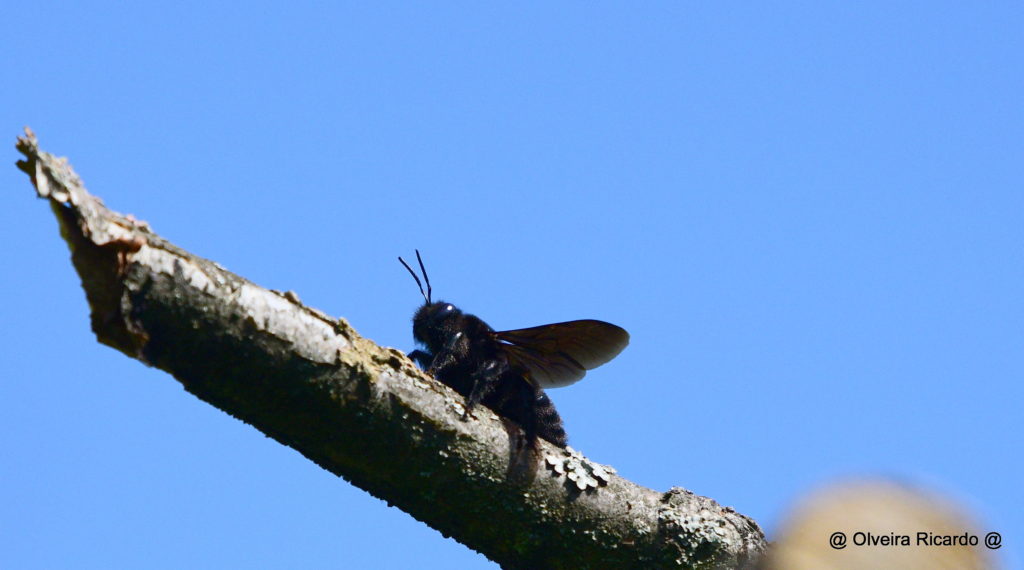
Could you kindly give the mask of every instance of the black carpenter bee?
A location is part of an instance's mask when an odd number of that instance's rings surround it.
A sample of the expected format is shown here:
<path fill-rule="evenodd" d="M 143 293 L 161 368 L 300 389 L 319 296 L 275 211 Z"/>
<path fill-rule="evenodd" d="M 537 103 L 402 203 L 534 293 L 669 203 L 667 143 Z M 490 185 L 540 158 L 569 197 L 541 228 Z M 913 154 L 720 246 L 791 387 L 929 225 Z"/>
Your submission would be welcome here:
<path fill-rule="evenodd" d="M 481 403 L 520 426 L 529 447 L 534 448 L 538 436 L 563 448 L 567 444 L 567 437 L 560 416 L 543 389 L 569 385 L 583 378 L 586 372 L 611 360 L 629 344 L 629 334 L 620 327 L 597 320 L 579 320 L 508 331 L 495 331 L 480 318 L 463 312 L 450 303 L 432 300 L 430 282 L 418 250 L 417 259 L 427 287 L 426 291 L 413 269 L 399 256 L 400 261 L 415 279 L 425 300 L 413 317 L 413 337 L 425 350 L 412 351 L 409 356 L 430 374 L 466 397 L 466 418 L 476 404 Z"/>

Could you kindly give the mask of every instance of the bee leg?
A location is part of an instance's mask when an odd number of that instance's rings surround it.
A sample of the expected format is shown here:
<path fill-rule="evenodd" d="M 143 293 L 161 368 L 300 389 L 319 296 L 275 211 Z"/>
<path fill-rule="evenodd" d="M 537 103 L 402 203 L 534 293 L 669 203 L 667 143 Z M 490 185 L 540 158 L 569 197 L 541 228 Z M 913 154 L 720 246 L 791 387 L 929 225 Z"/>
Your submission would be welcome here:
<path fill-rule="evenodd" d="M 427 371 L 436 378 L 443 374 L 448 368 L 457 364 L 460 359 L 466 356 L 468 349 L 463 333 L 459 332 L 450 337 L 443 348 L 434 354 L 433 358 Z"/>
<path fill-rule="evenodd" d="M 440 377 L 449 367 L 454 366 L 457 362 L 456 355 L 450 351 L 446 350 L 435 354 L 426 371 L 436 378 Z"/>
<path fill-rule="evenodd" d="M 409 358 L 418 364 L 421 368 L 425 370 L 429 368 L 434 358 L 432 354 L 417 349 L 408 354 Z"/>
<path fill-rule="evenodd" d="M 536 389 L 528 383 L 523 382 L 519 384 L 518 394 L 522 411 L 521 426 L 523 430 L 526 446 L 531 449 L 536 449 L 538 434 L 538 420 L 536 406 Z"/>
<path fill-rule="evenodd" d="M 491 393 L 500 381 L 502 375 L 508 368 L 508 364 L 498 360 L 487 360 L 481 366 L 472 376 L 472 388 L 466 399 L 466 408 L 463 417 L 464 420 L 470 416 L 473 408 Z"/>

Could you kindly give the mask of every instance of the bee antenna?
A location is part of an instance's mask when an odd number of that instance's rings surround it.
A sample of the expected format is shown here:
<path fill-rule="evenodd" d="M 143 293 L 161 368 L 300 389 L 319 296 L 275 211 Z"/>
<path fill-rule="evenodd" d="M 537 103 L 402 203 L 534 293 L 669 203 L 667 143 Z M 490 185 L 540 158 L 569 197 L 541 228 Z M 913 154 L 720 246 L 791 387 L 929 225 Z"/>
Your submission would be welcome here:
<path fill-rule="evenodd" d="M 415 250 L 417 257 L 417 259 L 425 281 L 427 286 L 426 300 L 429 305 L 432 301 L 432 290 L 430 282 L 423 262 L 418 249 Z"/>
<path fill-rule="evenodd" d="M 430 304 L 430 299 L 428 294 L 424 293 L 423 287 L 421 282 L 419 278 L 415 273 L 411 267 L 404 260 L 400 255 L 398 258 L 402 264 L 409 272 L 413 277 L 417 284 L 421 293 L 424 297 L 428 304 Z M 421 264 L 422 267 L 422 261 Z"/>

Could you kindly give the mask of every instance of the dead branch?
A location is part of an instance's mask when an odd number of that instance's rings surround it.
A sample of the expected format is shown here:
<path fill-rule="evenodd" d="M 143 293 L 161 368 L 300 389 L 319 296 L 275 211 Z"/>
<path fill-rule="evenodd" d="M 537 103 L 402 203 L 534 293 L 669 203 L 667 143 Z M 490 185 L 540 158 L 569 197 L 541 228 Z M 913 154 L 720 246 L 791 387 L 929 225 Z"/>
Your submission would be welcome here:
<path fill-rule="evenodd" d="M 91 325 L 100 342 L 171 374 L 191 393 L 297 451 L 320 466 L 508 568 L 588 568 L 737 567 L 752 561 L 766 548 L 763 533 L 754 521 L 712 500 L 678 488 L 661 493 L 635 485 L 575 453 L 541 442 L 540 452 L 525 459 L 512 447 L 504 422 L 484 408 L 477 408 L 476 419 L 462 421 L 462 397 L 417 369 L 399 350 L 381 347 L 359 336 L 347 322 L 303 305 L 295 294 L 270 291 L 167 242 L 142 222 L 107 209 L 101 200 L 89 194 L 66 160 L 42 151 L 29 129 L 16 146 L 25 157 L 17 166 L 28 174 L 39 195 L 51 204 L 91 307 Z"/>

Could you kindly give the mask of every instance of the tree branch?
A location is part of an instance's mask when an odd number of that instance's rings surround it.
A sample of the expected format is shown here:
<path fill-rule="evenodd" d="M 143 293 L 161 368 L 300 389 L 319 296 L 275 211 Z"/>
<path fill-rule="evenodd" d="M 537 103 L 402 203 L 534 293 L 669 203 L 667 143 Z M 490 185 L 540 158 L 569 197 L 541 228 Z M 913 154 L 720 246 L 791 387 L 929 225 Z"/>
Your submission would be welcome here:
<path fill-rule="evenodd" d="M 320 466 L 508 568 L 667 567 L 741 566 L 753 560 L 766 548 L 763 533 L 753 520 L 679 487 L 662 494 L 636 485 L 573 452 L 541 442 L 537 454 L 517 452 L 509 439 L 509 425 L 485 408 L 477 408 L 475 420 L 462 421 L 462 397 L 417 369 L 400 351 L 362 339 L 348 323 L 301 304 L 295 294 L 267 290 L 161 239 L 145 223 L 111 211 L 87 191 L 66 160 L 40 150 L 34 134 L 28 128 L 16 147 L 26 156 L 17 166 L 29 175 L 40 197 L 50 200 L 91 308 L 91 325 L 100 342 L 171 374 L 191 393 L 296 450 Z"/>

